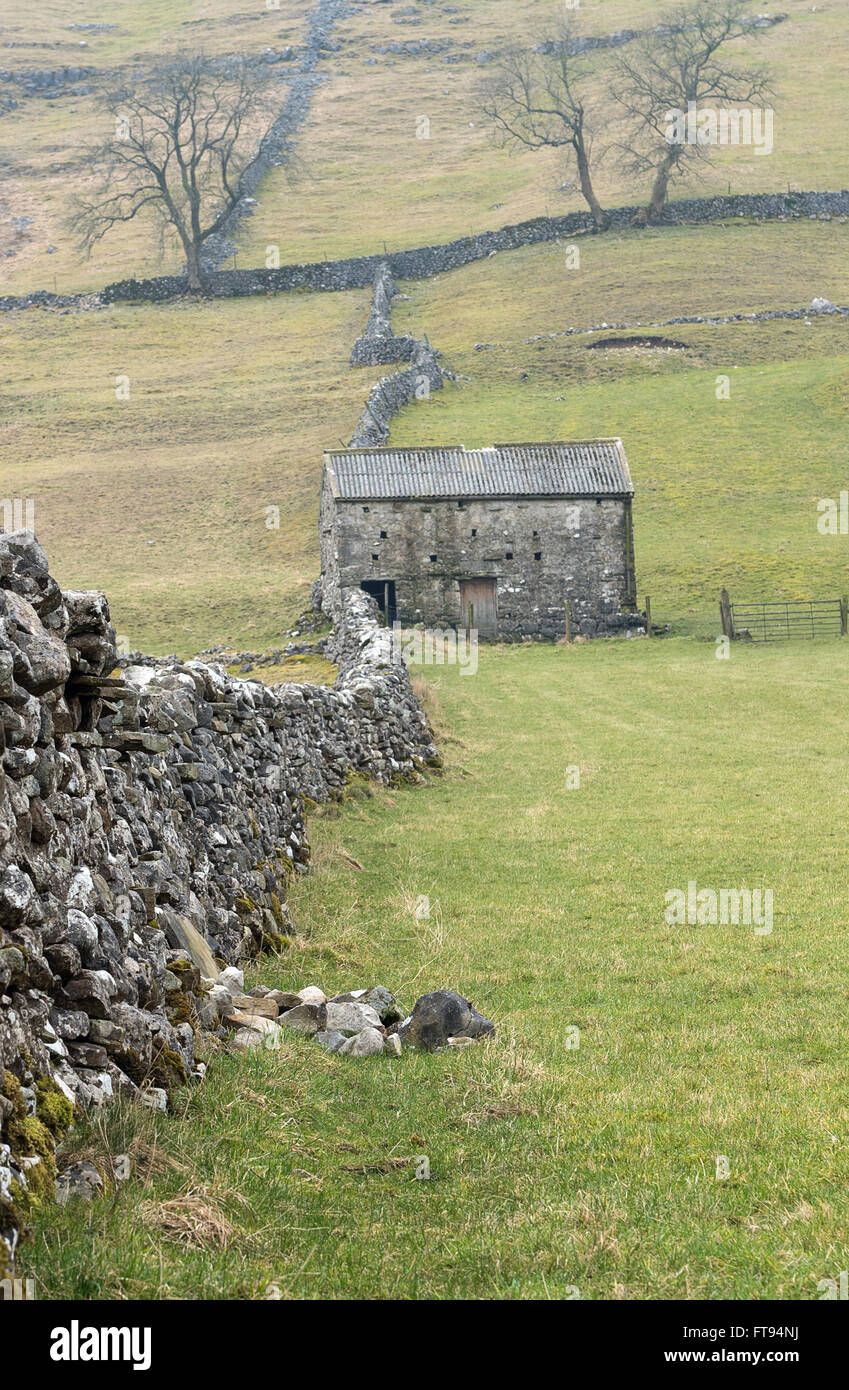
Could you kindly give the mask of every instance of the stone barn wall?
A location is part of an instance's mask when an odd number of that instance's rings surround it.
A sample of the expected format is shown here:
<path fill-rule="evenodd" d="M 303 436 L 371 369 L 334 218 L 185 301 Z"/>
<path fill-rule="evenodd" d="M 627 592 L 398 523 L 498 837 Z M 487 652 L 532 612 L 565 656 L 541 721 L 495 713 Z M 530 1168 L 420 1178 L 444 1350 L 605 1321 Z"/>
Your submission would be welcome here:
<path fill-rule="evenodd" d="M 497 579 L 498 635 L 509 638 L 536 635 L 554 639 L 565 634 L 565 600 L 570 599 L 573 631 L 593 636 L 629 625 L 635 604 L 633 546 L 630 502 L 619 499 L 483 499 L 424 501 L 338 501 L 334 504 L 325 488 L 322 511 L 322 565 L 328 592 L 355 590 L 363 580 L 394 580 L 398 622 L 442 628 L 455 627 L 460 621 L 459 577 Z"/>

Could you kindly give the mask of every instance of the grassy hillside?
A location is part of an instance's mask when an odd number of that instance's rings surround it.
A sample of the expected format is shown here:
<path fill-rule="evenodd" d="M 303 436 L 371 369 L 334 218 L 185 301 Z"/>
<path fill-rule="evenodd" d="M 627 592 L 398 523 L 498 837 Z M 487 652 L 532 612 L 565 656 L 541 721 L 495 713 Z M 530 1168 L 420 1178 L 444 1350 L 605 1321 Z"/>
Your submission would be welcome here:
<path fill-rule="evenodd" d="M 279 1053 L 217 1060 L 206 1085 L 185 1095 L 186 1117 L 106 1118 L 111 1153 L 131 1151 L 134 1179 L 114 1198 L 45 1216 L 24 1254 L 44 1298 L 263 1298 L 274 1283 L 285 1298 L 562 1298 L 576 1286 L 582 1299 L 816 1298 L 818 1281 L 847 1268 L 849 1212 L 843 1019 L 849 981 L 842 896 L 832 890 L 848 806 L 843 751 L 847 648 L 838 643 L 736 650 L 719 662 L 712 642 L 675 640 L 487 650 L 476 677 L 426 667 L 448 769 L 430 787 L 379 793 L 312 822 L 316 869 L 293 898 L 302 937 L 279 961 L 264 960 L 253 979 L 288 989 L 319 981 L 330 990 L 385 981 L 407 1000 L 450 983 L 498 1022 L 498 1039 L 465 1052 L 351 1063 L 291 1037 Z M 664 894 L 693 880 L 701 887 L 772 888 L 775 929 L 761 937 L 745 926 L 668 926 Z M 432 1181 L 414 1181 L 408 1159 L 429 1155 Z M 431 919 L 417 922 L 411 908 L 423 893 L 431 899 Z M 83 1133 L 78 1150 L 97 1153 L 103 1140 Z M 717 1155 L 728 1158 L 730 1177 L 716 1179 Z M 188 1216 L 181 1236 L 167 1201 Z M 580 788 L 567 790 L 567 769 L 580 769 Z"/>
<path fill-rule="evenodd" d="M 156 652 L 192 652 L 223 642 L 253 650 L 278 643 L 317 575 L 317 491 L 323 447 L 348 440 L 362 405 L 360 384 L 346 366 L 351 344 L 367 317 L 368 291 L 332 296 L 297 296 L 245 301 L 116 308 L 85 314 L 20 312 L 0 318 L 0 348 L 5 366 L 0 423 L 2 496 L 32 497 L 37 530 L 65 587 L 97 587 L 109 594 L 116 627 L 133 646 Z M 130 400 L 117 401 L 115 383 L 119 373 L 130 378 Z M 267 507 L 280 507 L 279 529 L 267 529 Z"/>
<path fill-rule="evenodd" d="M 844 319 L 673 328 L 660 333 L 679 348 L 588 350 L 588 344 L 621 335 L 545 336 L 604 322 L 654 323 L 684 313 L 727 313 L 800 306 L 817 294 L 849 303 L 847 227 L 835 222 L 696 228 L 580 240 L 581 269 L 568 270 L 565 247 L 538 246 L 502 255 L 433 280 L 405 285 L 392 317 L 397 332 L 427 333 L 458 380 L 397 418 L 391 436 L 396 443 L 465 443 L 620 434 L 625 440 L 636 488 L 635 518 L 639 591 L 652 595 L 654 616 L 682 631 L 712 632 L 721 585 L 740 598 L 839 595 L 849 590 L 846 539 L 818 534 L 816 503 L 845 488 L 847 326 Z M 20 313 L 0 319 L 6 373 L 2 495 L 34 497 L 39 532 L 65 585 L 104 587 L 112 601 L 116 622 L 135 647 L 188 653 L 219 642 L 258 648 L 278 641 L 318 571 L 316 516 L 322 449 L 348 439 L 377 370 L 347 368 L 350 346 L 365 322 L 369 295 L 366 290 L 337 295 L 300 295 L 234 302 L 117 307 L 88 314 Z M 115 401 L 117 374 L 130 375 L 131 400 Z M 280 531 L 266 530 L 266 506 L 280 506 Z M 731 379 L 731 400 L 716 400 L 718 376 Z"/>
<path fill-rule="evenodd" d="M 559 11 L 555 1 L 460 0 L 416 6 L 412 14 L 381 3 L 352 6 L 318 65 L 325 82 L 315 90 L 310 118 L 298 137 L 296 182 L 282 169 L 269 172 L 259 192 L 259 205 L 237 236 L 242 265 L 263 265 L 268 245 L 278 246 L 282 260 L 312 260 L 425 244 L 536 216 L 584 207 L 558 151 L 519 155 L 496 149 L 475 108 L 481 76 L 490 70 L 476 55 L 497 52 L 508 43 L 532 44 Z M 14 248 L 14 258 L 0 257 L 0 294 L 44 288 L 66 291 L 89 288 L 126 276 L 162 273 L 180 268 L 181 256 L 173 244 L 162 246 L 141 219 L 115 231 L 83 262 L 62 223 L 71 195 L 87 179 L 86 145 L 107 119 L 95 107 L 96 78 L 89 96 L 25 99 L 1 121 L 6 209 L 0 217 L 0 252 Z M 698 180 L 678 184 L 673 196 L 713 192 L 843 187 L 849 181 L 844 122 L 834 118 L 842 100 L 849 21 L 845 5 L 835 0 L 812 7 L 807 0 L 782 0 L 788 20 L 765 33 L 757 50 L 776 72 L 776 147 L 769 157 L 756 157 L 751 149 L 724 150 Z M 50 0 L 38 10 L 46 29 L 33 42 L 30 10 L 13 0 L 0 39 L 18 44 L 3 61 L 18 68 L 86 64 L 108 73 L 187 46 L 214 53 L 255 52 L 302 43 L 312 3 L 281 0 L 279 10 L 246 9 L 234 0 L 157 0 L 140 6 L 117 0 L 104 18 L 115 30 L 82 33 L 66 28 L 85 7 Z M 583 31 L 594 36 L 656 23 L 665 8 L 663 0 L 584 0 L 577 14 Z M 592 90 L 600 149 L 618 135 L 617 115 L 606 95 L 611 53 L 599 53 Z M 645 199 L 647 188 L 625 177 L 612 157 L 597 172 L 598 195 L 610 206 Z M 424 40 L 452 45 L 440 52 L 403 55 L 375 51 L 388 44 Z M 430 139 L 416 138 L 416 120 L 423 115 L 430 121 Z M 16 235 L 11 218 L 32 217 L 31 229 Z M 282 63 L 276 68 L 284 79 L 298 65 Z"/>
<path fill-rule="evenodd" d="M 847 303 L 846 228 L 837 223 L 793 225 L 717 227 L 582 240 L 580 270 L 567 270 L 565 247 L 530 247 L 427 282 L 404 286 L 410 299 L 395 312 L 399 332 L 408 321 L 425 327 L 459 381 L 432 401 L 409 408 L 394 423 L 392 439 L 399 444 L 463 442 L 470 447 L 501 441 L 622 435 L 635 484 L 635 535 L 639 594 L 651 594 L 654 617 L 680 631 L 713 632 L 719 591 L 725 585 L 736 598 L 837 597 L 849 591 L 849 554 L 845 537 L 824 537 L 817 531 L 817 502 L 846 488 L 845 443 L 849 405 L 845 318 L 651 329 L 652 323 L 683 314 L 748 312 L 805 305 L 816 291 Z M 645 323 L 649 333 L 678 347 L 599 349 L 590 345 L 623 337 L 613 332 L 548 338 L 570 328 L 619 321 Z M 730 400 L 717 400 L 717 381 L 724 375 L 730 382 Z"/>
<path fill-rule="evenodd" d="M 258 210 L 242 232 L 241 242 L 250 263 L 261 263 L 266 243 L 280 243 L 286 259 L 314 259 L 316 244 L 330 257 L 378 250 L 385 239 L 389 250 L 428 244 L 544 214 L 586 209 L 560 151 L 513 153 L 495 148 L 476 108 L 478 86 L 490 67 L 477 62 L 478 52 L 496 52 L 507 43 L 533 44 L 559 8 L 549 0 L 517 7 L 498 0 L 465 0 L 453 16 L 441 5 L 420 6 L 416 28 L 387 22 L 387 6 L 367 5 L 340 30 L 346 41 L 331 82 L 318 91 L 298 149 L 303 175 L 293 193 L 281 172 L 271 171 L 262 187 Z M 789 0 L 781 5 L 789 20 L 766 32 L 756 51 L 776 72 L 775 147 L 770 157 L 756 156 L 751 149 L 721 150 L 709 168 L 675 186 L 672 196 L 846 186 L 848 166 L 843 122 L 833 119 L 845 84 L 845 53 L 849 24 L 846 8 L 835 1 L 813 9 L 807 0 Z M 584 0 L 577 13 L 583 33 L 602 36 L 623 27 L 641 28 L 656 23 L 666 6 L 658 0 L 618 3 L 607 0 Z M 618 113 L 606 94 L 612 53 L 601 51 L 595 60 L 591 99 L 598 129 L 597 148 L 613 143 L 619 134 Z M 610 207 L 647 199 L 649 184 L 626 178 L 611 155 L 596 172 L 598 196 Z M 374 53 L 373 46 L 428 38 L 472 46 L 443 53 L 412 56 Z M 416 119 L 424 114 L 430 120 L 430 139 L 417 138 Z"/>

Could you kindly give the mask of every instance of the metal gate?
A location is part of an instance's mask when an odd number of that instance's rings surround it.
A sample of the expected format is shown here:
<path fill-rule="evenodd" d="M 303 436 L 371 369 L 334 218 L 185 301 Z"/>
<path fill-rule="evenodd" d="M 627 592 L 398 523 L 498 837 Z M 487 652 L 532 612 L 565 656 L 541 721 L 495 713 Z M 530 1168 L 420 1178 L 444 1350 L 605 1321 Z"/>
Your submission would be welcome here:
<path fill-rule="evenodd" d="M 769 642 L 782 640 L 838 637 L 847 633 L 847 620 L 846 601 L 840 599 L 757 603 L 730 603 L 731 636 L 740 637 L 746 632 L 755 641 Z"/>

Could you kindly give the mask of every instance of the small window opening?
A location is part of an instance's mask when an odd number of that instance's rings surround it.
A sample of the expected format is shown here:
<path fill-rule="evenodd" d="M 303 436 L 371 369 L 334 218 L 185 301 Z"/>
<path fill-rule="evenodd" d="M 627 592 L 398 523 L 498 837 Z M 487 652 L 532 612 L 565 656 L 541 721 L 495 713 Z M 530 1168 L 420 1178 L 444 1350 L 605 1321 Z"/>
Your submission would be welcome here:
<path fill-rule="evenodd" d="M 506 554 L 505 558 L 509 560 L 513 560 L 513 552 L 509 550 Z"/>
<path fill-rule="evenodd" d="M 379 555 L 376 553 L 372 553 L 372 554 L 371 558 L 373 562 L 377 562 L 379 559 Z"/>
<path fill-rule="evenodd" d="M 369 513 L 369 509 L 370 510 L 368 506 L 363 506 L 362 509 L 363 513 L 365 514 Z"/>
<path fill-rule="evenodd" d="M 387 538 L 387 533 L 385 530 L 381 530 L 380 533 L 380 538 L 382 539 Z"/>
<path fill-rule="evenodd" d="M 477 528 L 472 528 L 471 533 L 471 537 L 476 537 L 478 533 L 477 532 Z"/>
<path fill-rule="evenodd" d="M 437 558 L 437 554 L 431 554 L 429 558 L 431 563 L 432 562 L 436 562 Z"/>
<path fill-rule="evenodd" d="M 535 529 L 532 533 L 532 537 L 534 538 L 538 538 L 539 534 L 540 533 L 536 530 Z"/>
<path fill-rule="evenodd" d="M 540 561 L 542 558 L 542 552 L 536 552 L 535 551 L 534 556 L 535 561 Z"/>

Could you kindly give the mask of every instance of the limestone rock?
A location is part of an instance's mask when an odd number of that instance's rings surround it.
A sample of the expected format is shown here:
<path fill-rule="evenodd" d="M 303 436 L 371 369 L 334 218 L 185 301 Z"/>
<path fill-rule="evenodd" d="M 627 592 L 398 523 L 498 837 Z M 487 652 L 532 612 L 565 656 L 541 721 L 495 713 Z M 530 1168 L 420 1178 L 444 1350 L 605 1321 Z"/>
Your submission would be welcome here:
<path fill-rule="evenodd" d="M 277 1003 L 279 1012 L 283 1012 L 297 1006 L 301 1001 L 299 995 L 291 992 L 276 990 L 272 990 L 267 997 L 274 1000 Z"/>
<path fill-rule="evenodd" d="M 247 1027 L 242 1027 L 234 1035 L 232 1041 L 233 1046 L 241 1051 L 247 1051 L 263 1045 L 265 1041 L 264 1035 L 261 1031 Z"/>
<path fill-rule="evenodd" d="M 86 1159 L 73 1164 L 56 1176 L 55 1193 L 57 1203 L 64 1206 L 71 1197 L 90 1200 L 103 1190 L 103 1179 L 94 1165 Z"/>
<path fill-rule="evenodd" d="M 258 1016 L 277 1021 L 279 1010 L 276 1001 L 269 997 L 256 997 L 248 995 L 235 995 L 232 999 L 232 1006 L 233 1010 L 244 1014 Z"/>
<path fill-rule="evenodd" d="M 216 983 L 220 986 L 229 990 L 231 995 L 244 993 L 244 972 L 236 967 L 230 966 L 220 972 L 217 977 Z"/>
<path fill-rule="evenodd" d="M 326 1001 L 326 995 L 317 986 L 308 986 L 298 992 L 297 997 L 302 1004 L 308 1004 L 323 1005 Z"/>
<path fill-rule="evenodd" d="M 325 1004 L 303 1003 L 286 1012 L 280 1016 L 280 1024 L 306 1034 L 313 1035 L 326 1029 L 326 1008 Z"/>
<path fill-rule="evenodd" d="M 275 1021 L 257 1014 L 237 1012 L 233 1012 L 226 1015 L 224 1019 L 225 1025 L 236 1030 L 250 1029 L 269 1039 L 275 1039 L 279 1037 L 279 1026 Z"/>
<path fill-rule="evenodd" d="M 382 1053 L 384 1049 L 384 1035 L 375 1028 L 367 1028 L 354 1036 L 348 1038 L 338 1049 L 340 1055 L 345 1054 L 357 1058 L 362 1058 Z"/>
<path fill-rule="evenodd" d="M 331 1002 L 326 1004 L 326 1028 L 330 1031 L 337 1031 L 349 1037 L 359 1033 L 367 1028 L 380 1029 L 380 1018 L 376 1011 L 367 1004 L 359 1002 Z"/>

